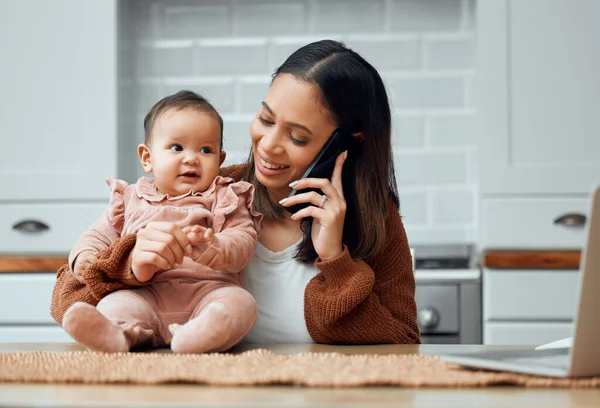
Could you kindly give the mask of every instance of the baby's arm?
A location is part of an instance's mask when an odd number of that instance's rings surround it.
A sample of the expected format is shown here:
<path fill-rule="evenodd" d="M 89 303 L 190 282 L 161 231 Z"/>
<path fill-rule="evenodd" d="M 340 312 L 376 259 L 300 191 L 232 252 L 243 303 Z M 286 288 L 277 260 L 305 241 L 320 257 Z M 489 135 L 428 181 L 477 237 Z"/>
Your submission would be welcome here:
<path fill-rule="evenodd" d="M 237 207 L 233 213 L 229 214 L 220 231 L 213 234 L 212 229 L 196 228 L 186 229 L 188 238 L 193 247 L 192 258 L 197 262 L 208 266 L 216 270 L 233 273 L 241 271 L 249 262 L 255 251 L 257 243 L 257 232 L 251 215 L 246 205 L 242 204 Z"/>
<path fill-rule="evenodd" d="M 102 216 L 91 226 L 91 228 L 80 236 L 77 242 L 70 252 L 68 260 L 71 271 L 78 280 L 82 281 L 82 273 L 85 268 L 95 261 L 95 254 L 104 249 L 109 247 L 114 241 L 120 237 L 120 233 L 115 228 L 110 219 L 110 210 L 106 210 Z"/>
<path fill-rule="evenodd" d="M 128 183 L 121 180 L 108 178 L 104 179 L 111 189 L 111 194 L 109 203 L 109 207 L 95 223 L 91 227 L 88 231 L 81 235 L 79 239 L 71 251 L 68 260 L 68 264 L 71 271 L 80 282 L 83 282 L 82 272 L 92 263 L 96 260 L 96 254 L 102 250 L 107 248 L 120 237 L 123 225 L 125 205 L 124 200 L 125 191 L 128 187 Z"/>

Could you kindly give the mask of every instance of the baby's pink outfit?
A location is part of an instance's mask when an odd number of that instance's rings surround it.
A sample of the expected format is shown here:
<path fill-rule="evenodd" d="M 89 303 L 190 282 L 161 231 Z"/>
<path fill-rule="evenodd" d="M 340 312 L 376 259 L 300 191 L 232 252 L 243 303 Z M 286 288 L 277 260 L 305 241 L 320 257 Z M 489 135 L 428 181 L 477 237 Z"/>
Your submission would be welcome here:
<path fill-rule="evenodd" d="M 88 250 L 97 252 L 107 247 L 119 237 L 139 231 L 151 222 L 166 221 L 175 223 L 181 227 L 198 225 L 214 229 L 214 241 L 195 246 L 191 257 L 186 256 L 180 265 L 155 275 L 150 285 L 131 290 L 121 290 L 108 295 L 95 307 L 108 319 L 122 328 L 130 346 L 165 346 L 177 342 L 169 328 L 171 324 L 183 325 L 194 318 L 204 315 L 205 327 L 197 326 L 198 343 L 206 342 L 211 345 L 207 351 L 220 351 L 231 347 L 241 340 L 254 324 L 257 317 L 256 305 L 251 295 L 241 287 L 242 282 L 240 273 L 254 254 L 262 215 L 251 210 L 254 189 L 252 184 L 218 176 L 205 192 L 191 192 L 173 197 L 160 193 L 152 179 L 143 177 L 131 185 L 121 180 L 106 179 L 112 190 L 109 208 L 78 241 L 69 255 L 69 264 L 73 267 L 78 254 Z M 217 341 L 212 337 L 227 326 L 230 333 L 221 334 L 221 340 Z"/>

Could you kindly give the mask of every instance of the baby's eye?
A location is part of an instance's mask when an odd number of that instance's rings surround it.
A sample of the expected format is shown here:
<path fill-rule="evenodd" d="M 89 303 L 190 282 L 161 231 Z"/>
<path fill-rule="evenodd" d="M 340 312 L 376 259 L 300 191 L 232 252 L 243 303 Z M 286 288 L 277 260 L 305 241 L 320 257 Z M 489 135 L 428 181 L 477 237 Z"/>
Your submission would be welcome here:
<path fill-rule="evenodd" d="M 210 154 L 212 152 L 211 148 L 207 147 L 202 147 L 204 148 L 200 149 L 200 152 L 204 154 Z"/>
<path fill-rule="evenodd" d="M 178 152 L 183 150 L 181 146 L 177 144 L 173 145 L 169 148 L 172 151 Z"/>

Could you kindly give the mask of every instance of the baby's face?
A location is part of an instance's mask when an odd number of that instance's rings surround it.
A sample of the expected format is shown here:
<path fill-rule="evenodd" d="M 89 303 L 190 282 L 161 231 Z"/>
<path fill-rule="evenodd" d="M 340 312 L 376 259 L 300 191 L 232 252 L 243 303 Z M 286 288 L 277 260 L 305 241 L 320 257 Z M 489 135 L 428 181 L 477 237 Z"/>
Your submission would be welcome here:
<path fill-rule="evenodd" d="M 191 190 L 195 192 L 203 192 L 209 187 L 218 174 L 220 166 L 225 158 L 225 153 L 220 150 L 221 129 L 218 120 L 209 113 L 188 109 L 181 110 L 168 110 L 158 117 L 153 128 L 148 148 L 149 153 L 146 161 L 141 154 L 143 168 L 147 172 L 153 172 L 156 185 L 161 193 L 176 196 L 188 193 Z"/>

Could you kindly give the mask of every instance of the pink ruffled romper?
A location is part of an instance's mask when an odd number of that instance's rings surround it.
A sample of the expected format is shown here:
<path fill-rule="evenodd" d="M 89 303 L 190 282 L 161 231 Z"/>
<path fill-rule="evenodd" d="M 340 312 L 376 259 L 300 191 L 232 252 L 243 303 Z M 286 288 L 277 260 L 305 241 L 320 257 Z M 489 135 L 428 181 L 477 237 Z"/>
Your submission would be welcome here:
<path fill-rule="evenodd" d="M 172 269 L 157 273 L 152 280 L 150 285 L 131 290 L 121 290 L 110 294 L 100 301 L 96 308 L 111 321 L 122 327 L 131 346 L 149 346 L 158 347 L 171 344 L 172 336 L 168 326 L 174 323 L 182 325 L 212 308 L 225 309 L 232 319 L 231 335 L 224 343 L 210 349 L 216 351 L 224 350 L 238 343 L 254 325 L 257 315 L 255 302 L 251 295 L 241 287 L 241 272 L 254 254 L 262 215 L 252 211 L 253 185 L 218 176 L 207 190 L 201 193 L 193 192 L 174 197 L 162 194 L 158 190 L 153 179 L 142 177 L 132 186 L 122 180 L 106 179 L 112 190 L 109 207 L 100 219 L 95 222 L 89 231 L 82 235 L 70 253 L 69 264 L 73 267 L 76 258 L 82 251 L 91 250 L 97 252 L 107 247 L 118 238 L 127 234 L 135 233 L 151 222 L 158 221 L 174 222 L 181 227 L 199 225 L 212 228 L 215 234 L 213 242 L 200 244 L 194 248 L 192 257 L 184 257 L 183 263 Z M 213 327 L 207 327 L 206 336 L 210 337 Z"/>

